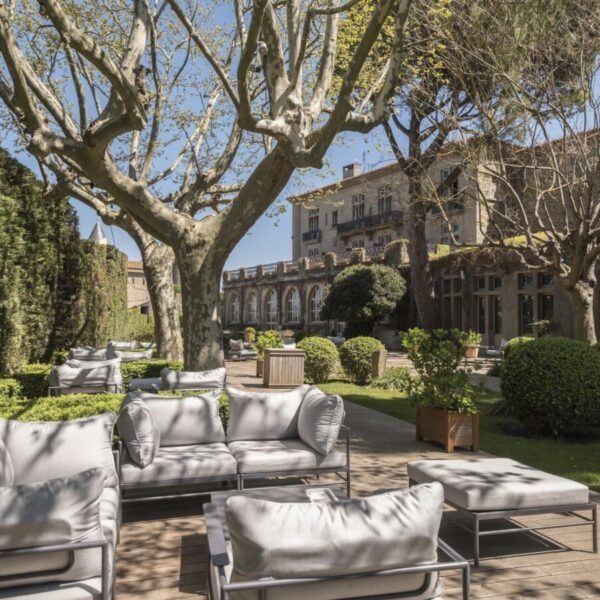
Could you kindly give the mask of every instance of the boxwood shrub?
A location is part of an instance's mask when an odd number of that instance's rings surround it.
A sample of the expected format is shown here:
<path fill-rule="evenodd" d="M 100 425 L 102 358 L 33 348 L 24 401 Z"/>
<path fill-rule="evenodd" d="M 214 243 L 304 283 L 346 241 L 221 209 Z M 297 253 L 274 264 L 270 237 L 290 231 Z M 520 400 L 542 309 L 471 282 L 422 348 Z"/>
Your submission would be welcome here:
<path fill-rule="evenodd" d="M 21 392 L 24 397 L 31 398 L 36 398 L 47 395 L 49 382 L 48 378 L 53 365 L 42 363 L 34 363 L 21 367 L 17 372 L 13 374 L 13 378 L 18 381 L 21 387 Z"/>
<path fill-rule="evenodd" d="M 600 352 L 582 341 L 557 337 L 545 337 L 519 344 L 512 347 L 504 362 L 501 385 L 505 408 L 509 414 L 515 417 L 531 432 L 553 435 L 575 435 L 590 434 L 600 430 Z"/>
<path fill-rule="evenodd" d="M 0 380 L 0 402 L 2 402 L 11 399 L 22 397 L 22 388 L 20 384 L 16 379 L 12 378 L 5 378 Z"/>
<path fill-rule="evenodd" d="M 315 384 L 326 383 L 328 379 L 335 370 L 338 362 L 338 352 L 336 346 L 329 340 L 322 337 L 313 336 L 305 338 L 298 343 L 297 347 L 305 352 L 305 376 L 308 381 Z"/>
<path fill-rule="evenodd" d="M 174 360 L 154 359 L 135 361 L 122 363 L 121 368 L 123 379 L 124 389 L 127 390 L 131 379 L 140 378 L 144 378 L 159 377 L 162 369 L 166 367 L 177 370 L 183 370 L 183 365 L 182 361 Z"/>
<path fill-rule="evenodd" d="M 369 382 L 371 378 L 372 368 L 372 357 L 374 352 L 385 349 L 383 344 L 375 338 L 367 336 L 360 336 L 350 339 L 344 342 L 339 349 L 340 360 L 343 368 L 349 378 L 355 383 L 359 385 L 363 385 Z"/>
<path fill-rule="evenodd" d="M 521 337 L 516 337 L 509 340 L 506 345 L 504 352 L 504 357 L 508 356 L 512 349 L 519 345 L 530 342 L 535 340 L 536 338 L 529 336 L 519 336 Z"/>

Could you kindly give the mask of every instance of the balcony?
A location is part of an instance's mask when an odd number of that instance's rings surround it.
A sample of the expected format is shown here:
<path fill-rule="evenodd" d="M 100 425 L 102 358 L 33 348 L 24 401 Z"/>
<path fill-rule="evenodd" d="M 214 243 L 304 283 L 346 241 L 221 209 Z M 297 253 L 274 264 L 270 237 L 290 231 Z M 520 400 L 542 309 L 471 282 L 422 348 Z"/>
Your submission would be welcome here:
<path fill-rule="evenodd" d="M 311 231 L 307 231 L 302 234 L 302 241 L 305 243 L 317 243 L 321 241 L 321 230 L 313 230 Z"/>
<path fill-rule="evenodd" d="M 347 235 L 353 232 L 360 231 L 366 231 L 392 225 L 394 226 L 401 225 L 402 221 L 402 211 L 397 211 L 381 214 L 371 215 L 358 219 L 337 224 L 337 231 L 339 235 Z"/>

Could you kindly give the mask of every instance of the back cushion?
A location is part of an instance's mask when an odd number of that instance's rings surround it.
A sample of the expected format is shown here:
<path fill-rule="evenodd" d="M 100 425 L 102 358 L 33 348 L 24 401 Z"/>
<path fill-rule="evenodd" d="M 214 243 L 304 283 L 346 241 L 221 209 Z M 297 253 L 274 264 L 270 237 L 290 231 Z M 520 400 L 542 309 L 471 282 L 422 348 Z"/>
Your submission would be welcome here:
<path fill-rule="evenodd" d="M 300 408 L 298 424 L 299 435 L 302 441 L 323 455 L 329 454 L 336 444 L 344 415 L 343 401 L 338 395 L 327 395 L 317 388 L 312 386 L 305 395 Z"/>
<path fill-rule="evenodd" d="M 111 357 L 109 352 L 107 354 L 107 348 L 97 348 L 87 346 L 81 347 L 71 348 L 69 352 L 69 359 L 73 359 L 85 361 L 103 361 Z"/>
<path fill-rule="evenodd" d="M 220 389 L 224 387 L 226 374 L 226 369 L 224 367 L 205 371 L 178 371 L 168 368 L 164 368 L 161 372 L 162 388 L 169 390 L 193 390 Z"/>
<path fill-rule="evenodd" d="M 289 391 L 257 393 L 228 387 L 227 392 L 229 399 L 229 416 L 227 432 L 227 441 L 250 440 L 272 440 L 298 438 L 298 418 L 301 404 L 304 396 L 310 386 L 304 385 Z"/>
<path fill-rule="evenodd" d="M 228 499 L 225 507 L 226 519 L 231 539 L 234 561 L 234 573 L 252 579 L 266 577 L 313 577 L 358 574 L 434 562 L 437 558 L 437 537 L 442 515 L 443 489 L 439 482 L 417 486 L 409 489 L 346 502 L 324 503 L 282 503 L 237 496 Z"/>
<path fill-rule="evenodd" d="M 117 486 L 118 480 L 112 452 L 112 438 L 115 421 L 117 416 L 113 413 L 106 413 L 92 417 L 63 422 L 24 422 L 0 419 L 0 437 L 4 442 L 11 457 L 14 469 L 14 484 L 20 484 L 44 481 L 55 478 L 71 476 L 84 470 L 96 467 L 103 467 L 106 472 L 106 485 L 112 487 Z"/>
<path fill-rule="evenodd" d="M 6 486 L 13 485 L 14 481 L 14 469 L 11 457 L 2 439 L 0 439 L 0 486 Z"/>
<path fill-rule="evenodd" d="M 95 468 L 64 478 L 0 488 L 0 549 L 16 549 L 56 544 L 103 540 L 103 532 L 100 519 L 100 503 L 106 475 L 102 468 Z M 64 551 L 50 554 L 42 554 L 0 558 L 0 587 L 9 587 L 18 583 L 28 573 L 48 569 L 49 564 L 63 562 L 68 565 L 68 556 Z M 74 565 L 66 572 L 44 577 L 44 581 L 84 579 L 101 575 L 100 551 L 77 551 Z M 3 578 L 13 574 L 11 579 Z"/>
<path fill-rule="evenodd" d="M 117 422 L 117 428 L 120 436 L 127 448 L 129 456 L 138 465 L 143 468 L 152 463 L 160 445 L 160 431 L 150 409 L 143 400 L 137 399 L 124 404 L 121 408 Z"/>
<path fill-rule="evenodd" d="M 135 399 L 142 399 L 149 409 L 160 432 L 160 446 L 167 446 L 188 445 L 221 442 L 225 442 L 225 432 L 219 414 L 219 405 L 220 391 L 213 391 L 201 395 L 182 398 L 173 396 L 162 396 L 144 392 L 136 392 L 128 394 L 124 401 L 123 406 Z"/>

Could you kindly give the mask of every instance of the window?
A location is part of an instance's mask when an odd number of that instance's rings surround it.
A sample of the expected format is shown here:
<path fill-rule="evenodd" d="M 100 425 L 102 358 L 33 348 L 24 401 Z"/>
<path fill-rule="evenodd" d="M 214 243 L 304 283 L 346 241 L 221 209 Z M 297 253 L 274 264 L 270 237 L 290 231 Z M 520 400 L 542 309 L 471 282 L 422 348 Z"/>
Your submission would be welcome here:
<path fill-rule="evenodd" d="M 475 290 L 485 290 L 486 288 L 486 278 L 484 277 L 477 277 L 475 280 Z"/>
<path fill-rule="evenodd" d="M 539 273 L 538 274 L 538 287 L 542 288 L 545 287 L 551 287 L 554 283 L 554 276 L 551 274 L 543 272 Z"/>
<path fill-rule="evenodd" d="M 450 294 L 452 290 L 452 280 L 450 279 L 444 279 L 443 282 L 442 286 L 442 290 L 444 294 Z"/>
<path fill-rule="evenodd" d="M 461 329 L 463 328 L 462 321 L 462 296 L 455 296 L 453 299 L 453 310 L 452 323 L 452 327 L 456 328 Z"/>
<path fill-rule="evenodd" d="M 554 296 L 551 294 L 538 294 L 538 320 L 547 321 L 553 321 L 554 317 Z"/>
<path fill-rule="evenodd" d="M 453 293 L 457 293 L 462 291 L 462 279 L 460 278 L 456 278 L 454 279 L 453 280 Z"/>
<path fill-rule="evenodd" d="M 352 217 L 354 221 L 358 221 L 364 219 L 365 215 L 365 194 L 355 194 L 352 198 Z"/>
<path fill-rule="evenodd" d="M 391 242 L 392 240 L 392 236 L 390 235 L 386 235 L 385 238 L 385 242 L 386 244 Z"/>
<path fill-rule="evenodd" d="M 315 249 L 309 249 L 308 253 L 308 257 L 311 258 L 318 257 L 320 254 L 320 250 L 317 248 L 313 248 Z"/>
<path fill-rule="evenodd" d="M 484 334 L 486 331 L 486 296 L 482 295 L 476 297 L 477 305 L 477 332 Z"/>
<path fill-rule="evenodd" d="M 489 278 L 489 288 L 490 290 L 494 290 L 501 289 L 502 287 L 502 277 L 497 275 L 491 275 Z"/>
<path fill-rule="evenodd" d="M 378 188 L 378 215 L 389 215 L 392 211 L 392 190 L 390 185 L 386 185 Z"/>
<path fill-rule="evenodd" d="M 296 323 L 300 321 L 300 298 L 298 290 L 294 287 L 288 292 L 286 304 L 286 315 L 288 323 Z"/>
<path fill-rule="evenodd" d="M 519 336 L 531 334 L 532 330 L 531 326 L 534 320 L 534 296 L 521 294 L 519 296 Z"/>
<path fill-rule="evenodd" d="M 442 326 L 447 329 L 452 327 L 452 298 L 448 296 L 442 298 Z"/>
<path fill-rule="evenodd" d="M 362 240 L 356 240 L 352 241 L 352 248 L 364 248 L 365 246 L 365 241 L 361 239 Z"/>
<path fill-rule="evenodd" d="M 316 322 L 321 320 L 321 288 L 315 285 L 312 289 L 309 295 L 309 320 L 312 322 Z"/>
<path fill-rule="evenodd" d="M 336 210 L 332 212 L 332 216 L 331 223 L 332 228 L 337 226 L 338 224 L 338 211 Z"/>
<path fill-rule="evenodd" d="M 230 310 L 229 321 L 232 323 L 238 323 L 240 319 L 240 305 L 239 296 L 235 293 L 231 295 L 230 304 Z"/>
<path fill-rule="evenodd" d="M 502 305 L 500 296 L 490 296 L 491 316 L 492 321 L 491 326 L 492 332 L 495 334 L 502 334 Z"/>
<path fill-rule="evenodd" d="M 275 327 L 277 325 L 278 317 L 277 298 L 276 293 L 273 289 L 267 294 L 266 305 L 266 313 L 267 325 L 271 327 Z"/>
<path fill-rule="evenodd" d="M 379 235 L 377 244 L 380 246 L 382 246 L 384 243 L 384 236 L 380 236 Z"/>
<path fill-rule="evenodd" d="M 308 225 L 309 231 L 319 231 L 319 208 L 311 208 L 309 210 Z"/>
<path fill-rule="evenodd" d="M 256 323 L 258 320 L 258 307 L 257 296 L 255 292 L 251 292 L 248 298 L 247 308 L 248 314 L 248 322 L 252 323 Z"/>
<path fill-rule="evenodd" d="M 534 279 L 534 275 L 530 273 L 520 273 L 518 276 L 518 285 L 519 289 L 533 288 L 535 283 Z"/>

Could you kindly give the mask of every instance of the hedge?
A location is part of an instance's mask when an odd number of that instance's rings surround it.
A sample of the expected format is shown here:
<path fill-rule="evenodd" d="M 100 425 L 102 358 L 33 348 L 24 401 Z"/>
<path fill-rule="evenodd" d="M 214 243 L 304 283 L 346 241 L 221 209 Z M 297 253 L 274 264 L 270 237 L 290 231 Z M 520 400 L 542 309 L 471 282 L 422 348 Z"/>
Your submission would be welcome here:
<path fill-rule="evenodd" d="M 515 417 L 531 432 L 553 435 L 579 435 L 600 432 L 600 353 L 583 341 L 557 337 L 545 337 L 515 345 L 508 354 L 504 362 L 501 385 L 505 408 L 510 415 Z"/>
<path fill-rule="evenodd" d="M 335 370 L 338 362 L 338 352 L 334 343 L 325 338 L 314 336 L 305 338 L 298 343 L 297 347 L 305 352 L 305 375 L 308 381 L 315 384 L 326 383 L 328 379 Z"/>
<path fill-rule="evenodd" d="M 178 370 L 183 370 L 183 362 L 176 360 L 153 359 L 142 360 L 122 363 L 121 368 L 123 379 L 124 389 L 127 389 L 131 379 L 140 378 L 144 378 L 159 377 L 162 369 L 167 368 Z"/>

